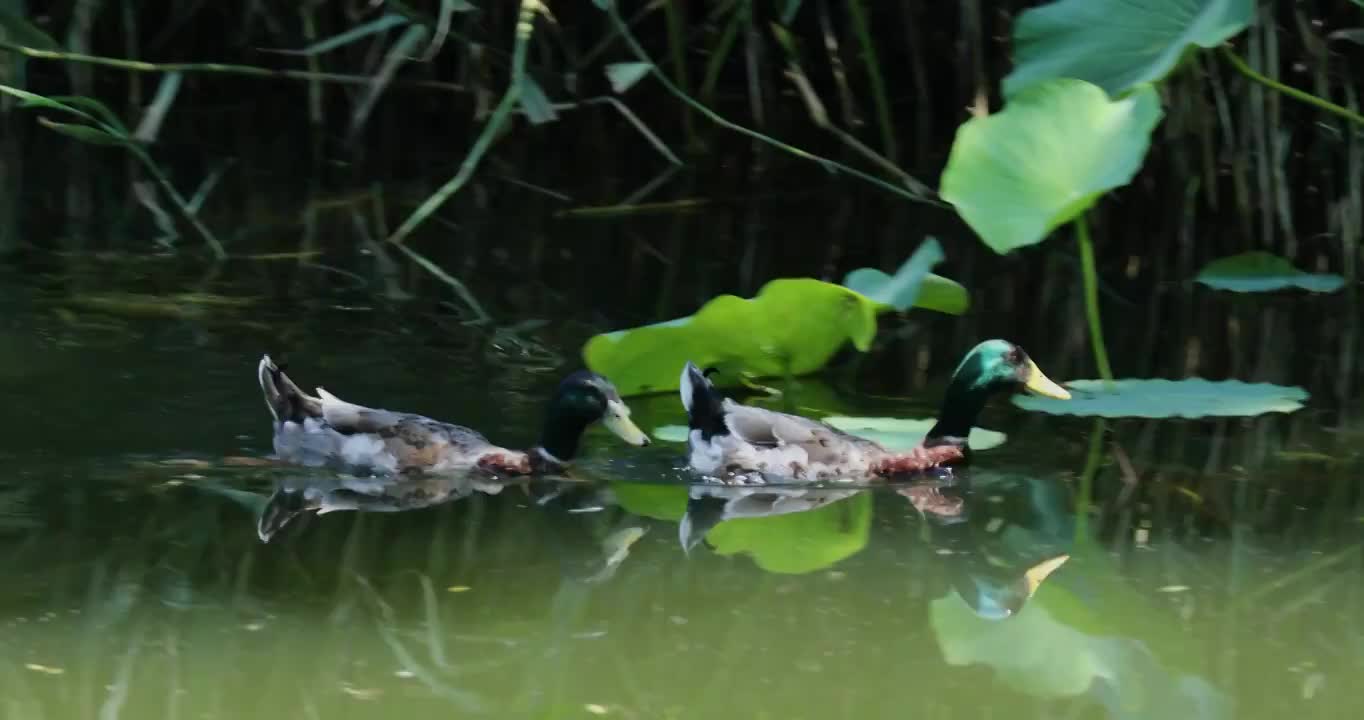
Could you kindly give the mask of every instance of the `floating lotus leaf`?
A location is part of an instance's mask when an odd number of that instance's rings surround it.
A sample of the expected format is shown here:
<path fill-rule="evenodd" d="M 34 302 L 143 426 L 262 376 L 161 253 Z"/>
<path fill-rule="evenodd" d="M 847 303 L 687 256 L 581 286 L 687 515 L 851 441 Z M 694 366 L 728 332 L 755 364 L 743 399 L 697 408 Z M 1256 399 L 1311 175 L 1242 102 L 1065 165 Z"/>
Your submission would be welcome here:
<path fill-rule="evenodd" d="M 1253 19 L 1254 8 L 1251 0 L 1061 0 L 1022 12 L 1014 24 L 1015 69 L 1002 82 L 1003 95 L 1010 97 L 1037 83 L 1060 77 L 1081 79 L 1099 86 L 1115 97 L 1145 83 L 1157 81 L 1170 72 L 1190 46 L 1213 47 L 1245 29 Z"/>
<path fill-rule="evenodd" d="M 1247 383 L 1239 381 L 1215 381 L 1194 378 L 1176 381 L 1159 379 L 1116 379 L 1110 388 L 1101 380 L 1077 380 L 1064 383 L 1072 394 L 1071 400 L 1061 401 L 1031 395 L 1014 395 L 1013 404 L 1028 410 L 1060 415 L 1161 418 L 1183 417 L 1188 418 L 1220 416 L 1252 416 L 1273 412 L 1290 413 L 1302 408 L 1309 395 L 1303 388 L 1263 383 Z"/>
<path fill-rule="evenodd" d="M 1101 87 L 1079 80 L 1056 78 L 1030 87 L 1010 100 L 1001 112 L 972 119 L 960 126 L 941 180 L 941 194 L 989 247 L 1001 254 L 1042 241 L 1053 229 L 1079 216 L 1106 191 L 1128 184 L 1142 165 L 1152 131 L 1162 117 L 1158 96 L 1151 86 L 1142 87 L 1121 100 L 1111 100 Z"/>
<path fill-rule="evenodd" d="M 1336 292 L 1344 286 L 1344 280 L 1341 276 L 1332 274 L 1312 274 L 1298 269 L 1288 260 L 1263 251 L 1253 251 L 1215 260 L 1203 268 L 1196 277 L 1196 281 L 1211 288 L 1236 292 L 1268 292 L 1295 287 L 1314 292 Z"/>

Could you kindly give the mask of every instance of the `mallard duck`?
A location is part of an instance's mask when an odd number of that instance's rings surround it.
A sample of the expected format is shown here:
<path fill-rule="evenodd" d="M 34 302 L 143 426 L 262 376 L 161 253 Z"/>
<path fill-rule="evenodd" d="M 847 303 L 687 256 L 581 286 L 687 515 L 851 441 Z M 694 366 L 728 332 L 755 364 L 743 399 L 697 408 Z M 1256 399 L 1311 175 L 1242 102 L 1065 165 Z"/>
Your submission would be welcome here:
<path fill-rule="evenodd" d="M 539 444 L 526 451 L 512 450 L 494 445 L 475 430 L 417 415 L 351 404 L 318 387 L 316 396 L 305 394 L 266 354 L 259 363 L 258 378 L 268 408 L 274 419 L 274 450 L 281 460 L 302 465 L 335 467 L 349 473 L 377 475 L 410 472 L 450 472 L 479 468 L 500 475 L 522 475 L 561 472 L 576 455 L 582 433 L 596 421 L 633 446 L 647 446 L 650 440 L 630 419 L 630 410 L 608 379 L 587 371 L 574 372 L 560 382 L 548 405 Z"/>
<path fill-rule="evenodd" d="M 1022 349 L 1009 341 L 995 339 L 980 343 L 967 354 L 954 372 L 945 395 L 937 421 L 920 445 L 907 452 L 894 452 L 873 441 L 846 433 L 825 423 L 790 414 L 739 404 L 721 395 L 703 372 L 688 360 L 683 369 L 679 389 L 689 420 L 689 465 L 692 470 L 730 483 L 749 484 L 772 482 L 845 481 L 871 480 L 966 462 L 970 453 L 967 443 L 969 432 L 988 399 L 996 393 L 1021 389 L 1049 397 L 1068 400 L 1069 392 L 1046 377 Z"/>

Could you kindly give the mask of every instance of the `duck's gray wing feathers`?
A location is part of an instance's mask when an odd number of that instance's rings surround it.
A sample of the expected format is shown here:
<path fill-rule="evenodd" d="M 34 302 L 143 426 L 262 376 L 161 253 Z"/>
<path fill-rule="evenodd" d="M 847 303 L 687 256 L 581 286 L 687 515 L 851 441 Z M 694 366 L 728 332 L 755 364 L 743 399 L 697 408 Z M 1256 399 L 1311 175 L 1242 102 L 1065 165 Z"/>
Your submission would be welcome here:
<path fill-rule="evenodd" d="M 736 438 L 758 447 L 774 447 L 782 445 L 795 445 L 805 450 L 812 463 L 837 463 L 850 447 L 854 446 L 864 452 L 885 452 L 884 448 L 876 442 L 849 434 L 826 424 L 806 418 L 756 407 L 742 405 L 727 399 L 724 406 L 726 426 Z"/>

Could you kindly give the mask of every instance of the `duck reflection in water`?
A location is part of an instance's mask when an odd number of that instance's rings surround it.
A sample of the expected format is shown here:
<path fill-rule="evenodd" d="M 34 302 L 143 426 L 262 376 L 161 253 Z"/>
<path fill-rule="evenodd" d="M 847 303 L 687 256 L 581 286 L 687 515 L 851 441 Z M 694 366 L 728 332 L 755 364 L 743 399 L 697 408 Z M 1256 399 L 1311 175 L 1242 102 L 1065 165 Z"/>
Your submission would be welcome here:
<path fill-rule="evenodd" d="M 499 480 L 481 472 L 431 474 L 409 474 L 394 476 L 370 477 L 318 473 L 299 475 L 282 480 L 265 503 L 257 522 L 257 533 L 262 542 L 268 542 L 304 513 L 320 515 L 341 511 L 375 512 L 388 513 L 418 510 L 461 500 L 477 493 L 496 495 L 510 487 L 520 488 L 529 494 L 533 493 L 532 485 L 556 487 L 559 483 L 541 479 Z"/>
<path fill-rule="evenodd" d="M 684 552 L 688 554 L 701 542 L 711 530 L 723 522 L 736 519 L 774 517 L 816 510 L 868 491 L 864 489 L 791 488 L 770 487 L 749 488 L 706 484 L 689 487 L 686 511 L 679 524 L 678 537 Z"/>
<path fill-rule="evenodd" d="M 897 488 L 897 493 L 907 498 L 929 527 L 929 542 L 947 562 L 947 575 L 954 590 L 973 611 L 982 618 L 1000 620 L 1016 615 L 1044 582 L 1070 558 L 1062 549 L 1068 536 L 1064 530 L 1069 516 L 1055 486 L 1037 478 L 1006 478 L 977 470 L 959 474 L 951 482 L 929 481 Z"/>

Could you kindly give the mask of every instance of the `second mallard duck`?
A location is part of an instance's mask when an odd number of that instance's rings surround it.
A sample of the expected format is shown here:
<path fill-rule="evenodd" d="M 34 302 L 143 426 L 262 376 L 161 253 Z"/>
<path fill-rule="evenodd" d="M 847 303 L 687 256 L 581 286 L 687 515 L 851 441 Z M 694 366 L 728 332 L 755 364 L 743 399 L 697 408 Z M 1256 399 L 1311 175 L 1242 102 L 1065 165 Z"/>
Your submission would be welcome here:
<path fill-rule="evenodd" d="M 406 472 L 445 472 L 479 469 L 505 476 L 561 472 L 577 453 L 582 433 L 597 421 L 629 444 L 637 446 L 649 445 L 649 438 L 630 420 L 630 411 L 608 379 L 587 371 L 574 372 L 562 381 L 549 403 L 539 444 L 525 451 L 498 447 L 474 430 L 419 415 L 366 407 L 347 402 L 318 387 L 316 396 L 305 393 L 266 355 L 258 365 L 258 378 L 267 405 L 274 419 L 274 449 L 281 460 L 300 465 L 333 467 L 354 474 L 377 475 Z"/>
<path fill-rule="evenodd" d="M 955 370 L 944 397 L 937 421 L 920 445 L 907 452 L 894 452 L 869 439 L 861 438 L 812 419 L 737 403 L 721 395 L 702 371 L 687 361 L 681 375 L 680 394 L 689 418 L 689 466 L 695 471 L 729 483 L 752 483 L 874 480 L 966 462 L 970 455 L 966 438 L 989 398 L 1000 392 L 1022 390 L 1057 399 L 1069 399 L 1069 393 L 1044 375 L 1022 348 L 1005 340 L 985 340 L 970 351 Z"/>

